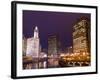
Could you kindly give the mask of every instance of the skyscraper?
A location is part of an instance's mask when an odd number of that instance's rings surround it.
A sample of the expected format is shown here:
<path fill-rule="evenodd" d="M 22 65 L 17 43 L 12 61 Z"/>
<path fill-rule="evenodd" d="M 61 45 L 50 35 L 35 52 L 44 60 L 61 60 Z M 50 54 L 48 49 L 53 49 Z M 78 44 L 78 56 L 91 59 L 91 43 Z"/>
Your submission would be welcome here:
<path fill-rule="evenodd" d="M 48 66 L 49 68 L 58 67 L 58 58 L 59 52 L 58 54 L 59 46 L 59 40 L 57 36 L 58 35 L 50 35 L 48 39 L 48 58 L 49 56 L 48 61 Z"/>
<path fill-rule="evenodd" d="M 34 57 L 38 57 L 39 55 L 40 49 L 40 45 L 39 32 L 37 25 L 34 30 L 34 36 L 30 38 L 27 39 L 27 47 L 26 54 L 31 56 Z"/>
<path fill-rule="evenodd" d="M 59 44 L 58 37 L 55 35 L 50 35 L 48 39 L 48 53 L 49 55 L 53 55 L 58 54 L 58 48 L 59 50 L 58 42 Z"/>
<path fill-rule="evenodd" d="M 90 53 L 90 21 L 88 19 L 84 18 L 81 19 L 74 25 L 73 30 L 74 30 L 73 33 L 73 52 L 75 53 L 86 52 Z"/>

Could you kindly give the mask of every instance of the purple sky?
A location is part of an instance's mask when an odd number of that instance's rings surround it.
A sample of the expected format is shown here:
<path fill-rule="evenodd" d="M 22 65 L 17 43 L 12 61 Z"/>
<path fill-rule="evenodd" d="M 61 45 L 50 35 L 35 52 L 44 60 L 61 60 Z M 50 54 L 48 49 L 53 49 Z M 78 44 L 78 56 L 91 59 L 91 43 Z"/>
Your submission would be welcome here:
<path fill-rule="evenodd" d="M 34 29 L 36 25 L 37 26 L 39 30 L 40 44 L 41 42 L 42 48 L 47 48 L 48 44 L 47 45 L 48 35 L 53 35 L 57 34 L 59 36 L 62 46 L 62 48 L 64 48 L 72 45 L 72 36 L 73 26 L 77 20 L 78 19 L 81 17 L 84 17 L 82 16 L 89 18 L 90 20 L 90 14 L 75 13 L 59 12 L 54 12 L 38 11 L 32 11 L 24 10 L 23 13 L 23 35 L 27 38 L 32 37 L 34 33 Z"/>

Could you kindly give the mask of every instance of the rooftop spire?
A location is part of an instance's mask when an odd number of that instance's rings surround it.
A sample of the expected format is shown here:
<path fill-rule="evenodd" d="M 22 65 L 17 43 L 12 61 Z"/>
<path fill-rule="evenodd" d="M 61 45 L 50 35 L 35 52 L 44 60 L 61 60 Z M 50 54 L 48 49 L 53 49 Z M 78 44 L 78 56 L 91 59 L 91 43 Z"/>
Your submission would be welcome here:
<path fill-rule="evenodd" d="M 34 30 L 34 38 L 38 38 L 38 33 L 39 33 L 37 25 Z"/>

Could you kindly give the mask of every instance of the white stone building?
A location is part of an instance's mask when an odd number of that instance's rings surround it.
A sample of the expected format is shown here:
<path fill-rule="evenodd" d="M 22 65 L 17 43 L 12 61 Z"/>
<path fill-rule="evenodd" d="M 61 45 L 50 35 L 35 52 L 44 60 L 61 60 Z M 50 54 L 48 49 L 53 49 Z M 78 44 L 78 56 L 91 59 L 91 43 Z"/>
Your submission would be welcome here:
<path fill-rule="evenodd" d="M 40 45 L 39 32 L 37 25 L 34 30 L 34 36 L 32 37 L 27 39 L 27 44 L 26 55 L 28 56 L 37 57 L 35 58 L 39 57 L 40 47 Z"/>

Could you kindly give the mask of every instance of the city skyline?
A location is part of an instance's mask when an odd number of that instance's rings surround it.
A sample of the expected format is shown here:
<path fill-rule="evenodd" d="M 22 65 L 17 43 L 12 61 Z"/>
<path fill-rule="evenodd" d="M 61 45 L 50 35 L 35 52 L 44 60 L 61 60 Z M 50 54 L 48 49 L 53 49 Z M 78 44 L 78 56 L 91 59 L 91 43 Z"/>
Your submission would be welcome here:
<path fill-rule="evenodd" d="M 41 47 L 47 49 L 48 45 L 48 35 L 58 35 L 62 45 L 62 48 L 65 48 L 73 45 L 71 44 L 73 43 L 72 40 L 73 40 L 72 38 L 73 26 L 77 20 L 78 19 L 83 16 L 88 17 L 86 18 L 90 19 L 90 14 L 80 13 L 75 13 L 59 12 L 55 12 L 39 11 L 28 11 L 24 10 L 23 13 L 23 35 L 27 38 L 34 36 L 33 34 L 35 26 L 38 26 L 39 30 L 40 44 L 43 46 Z"/>
<path fill-rule="evenodd" d="M 64 28 L 59 27 L 63 30 L 58 30 L 54 28 L 52 29 L 55 29 L 54 32 L 53 32 L 49 34 L 48 33 L 50 30 L 47 31 L 47 33 L 44 31 L 47 36 L 47 38 L 44 38 L 47 41 L 47 45 L 45 44 L 43 43 L 45 42 L 44 40 L 42 45 L 41 41 L 42 38 L 40 36 L 41 33 L 43 35 L 41 32 L 40 34 L 41 29 L 41 27 L 40 26 L 40 31 L 38 26 L 35 26 L 35 27 L 32 32 L 33 33 L 31 37 L 26 37 L 28 38 L 23 37 L 23 69 L 35 69 L 46 68 L 50 68 L 67 67 L 84 66 L 89 66 L 91 65 L 90 46 L 91 46 L 90 41 L 90 19 L 85 16 L 86 17 L 81 17 L 77 20 L 76 24 L 74 24 L 71 28 L 73 29 L 69 31 L 68 32 L 71 32 L 67 35 L 72 35 L 71 38 L 70 38 L 63 33 L 62 34 Z M 65 41 L 67 37 L 70 40 L 72 40 L 72 42 L 70 42 L 70 46 L 66 47 L 65 46 L 61 46 L 64 39 Z M 47 48 L 46 50 L 48 51 L 42 50 L 44 49 L 43 44 Z M 62 35 L 59 36 L 59 35 L 61 31 Z M 68 44 L 67 40 L 65 44 L 65 45 Z M 66 32 L 68 31 L 66 29 L 65 32 Z M 61 41 L 60 39 L 62 39 L 62 43 Z M 63 38 L 60 37 L 64 36 L 63 37 Z M 26 35 L 29 36 L 31 35 Z M 55 33 L 56 31 L 56 35 Z M 62 49 L 63 48 L 63 51 Z"/>

